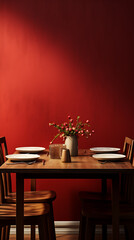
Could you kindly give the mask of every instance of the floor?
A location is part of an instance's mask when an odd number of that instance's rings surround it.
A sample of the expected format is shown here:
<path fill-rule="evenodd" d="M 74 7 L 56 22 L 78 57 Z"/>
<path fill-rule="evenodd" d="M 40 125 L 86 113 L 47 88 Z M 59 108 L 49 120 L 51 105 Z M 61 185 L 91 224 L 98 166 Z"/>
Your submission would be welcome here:
<path fill-rule="evenodd" d="M 75 234 L 71 235 L 65 234 L 67 235 L 58 235 L 56 236 L 56 240 L 78 240 L 78 235 Z M 102 240 L 101 236 L 98 234 L 97 233 L 95 240 Z M 15 240 L 16 239 L 15 235 L 10 235 L 10 240 Z M 25 240 L 30 240 L 30 236 L 29 235 L 25 235 Z M 121 234 L 121 240 L 125 240 L 124 236 L 125 235 Z M 109 233 L 108 240 L 112 240 L 112 237 Z M 38 240 L 38 237 L 35 239 Z"/>
<path fill-rule="evenodd" d="M 78 235 L 57 235 L 56 238 L 56 240 L 78 240 Z M 16 236 L 15 235 L 11 235 L 9 240 L 16 240 Z M 25 235 L 25 239 L 24 237 L 25 240 L 30 240 L 30 235 Z M 36 237 L 36 240 L 37 240 L 40 238 Z"/>
<path fill-rule="evenodd" d="M 57 233 L 56 238 L 56 240 L 78 240 L 78 228 L 77 231 L 73 233 L 75 234 L 61 232 Z M 95 240 L 103 240 L 101 234 L 101 226 L 98 225 L 96 229 L 96 231 Z M 112 240 L 112 230 L 111 226 L 108 226 L 108 233 L 107 240 Z M 120 239 L 122 240 L 126 240 L 124 234 L 124 230 L 123 225 L 120 229 Z M 30 231 L 26 229 L 25 235 L 24 236 L 24 240 L 28 240 L 32 239 L 30 237 Z M 15 231 L 12 231 L 10 235 L 10 239 L 8 240 L 16 240 L 16 238 Z M 36 232 L 36 240 L 39 240 L 38 232 Z"/>

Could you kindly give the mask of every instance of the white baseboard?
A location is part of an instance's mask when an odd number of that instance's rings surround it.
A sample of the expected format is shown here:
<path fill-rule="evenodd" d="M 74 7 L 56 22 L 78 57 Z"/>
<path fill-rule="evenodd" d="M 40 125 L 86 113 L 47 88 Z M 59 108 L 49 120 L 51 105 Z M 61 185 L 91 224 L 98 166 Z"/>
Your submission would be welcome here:
<path fill-rule="evenodd" d="M 56 234 L 78 234 L 79 230 L 79 221 L 55 221 L 55 226 Z M 30 234 L 30 226 L 28 225 L 24 227 L 24 234 Z M 15 226 L 11 226 L 10 234 L 16 234 L 16 228 Z M 36 227 L 36 231 L 38 234 L 38 227 Z"/>
<path fill-rule="evenodd" d="M 56 221 L 55 224 L 56 234 L 78 234 L 79 230 L 79 221 Z"/>
<path fill-rule="evenodd" d="M 55 226 L 56 234 L 78 234 L 79 232 L 79 221 L 55 221 Z M 30 234 L 30 225 L 29 227 L 28 225 L 24 227 L 24 234 Z M 16 228 L 15 226 L 11 226 L 10 234 L 16 234 Z M 96 234 L 101 234 L 101 226 L 97 226 L 96 229 Z M 112 232 L 112 227 L 110 226 L 108 226 L 108 233 L 111 234 Z M 124 231 L 122 227 L 120 229 L 120 233 L 123 233 Z M 36 233 L 38 233 L 38 229 L 36 226 Z"/>

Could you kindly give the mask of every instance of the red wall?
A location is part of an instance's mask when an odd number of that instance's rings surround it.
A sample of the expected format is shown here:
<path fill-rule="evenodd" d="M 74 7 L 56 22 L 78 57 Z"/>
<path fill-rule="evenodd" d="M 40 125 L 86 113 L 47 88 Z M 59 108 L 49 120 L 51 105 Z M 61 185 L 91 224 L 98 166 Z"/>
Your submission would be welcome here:
<path fill-rule="evenodd" d="M 92 146 L 109 146 L 122 147 L 125 135 L 134 138 L 133 118 L 134 117 L 133 104 L 134 78 L 133 66 L 134 36 L 133 27 L 134 23 L 133 12 L 133 7 L 131 1 L 115 0 L 117 1 L 96 0 L 92 1 L 88 0 L 67 1 L 59 0 L 28 0 L 30 1 L 22 0 L 1 0 L 0 5 L 0 136 L 5 135 L 7 139 L 8 147 L 10 153 L 14 152 L 15 147 L 20 146 L 31 146 L 31 145 L 48 147 L 50 142 L 55 134 L 55 129 L 49 127 L 48 124 L 54 121 L 58 123 L 65 121 L 68 114 L 75 118 L 79 114 L 82 120 L 89 119 L 92 127 L 95 131 L 95 134 L 87 140 L 83 138 L 79 139 L 79 148 L 88 148 Z M 100 190 L 100 184 L 94 180 L 53 180 L 41 181 L 37 180 L 37 189 L 51 188 L 57 191 L 57 199 L 54 204 L 55 220 L 77 220 L 79 217 L 79 204 L 78 192 L 83 189 L 96 190 Z"/>

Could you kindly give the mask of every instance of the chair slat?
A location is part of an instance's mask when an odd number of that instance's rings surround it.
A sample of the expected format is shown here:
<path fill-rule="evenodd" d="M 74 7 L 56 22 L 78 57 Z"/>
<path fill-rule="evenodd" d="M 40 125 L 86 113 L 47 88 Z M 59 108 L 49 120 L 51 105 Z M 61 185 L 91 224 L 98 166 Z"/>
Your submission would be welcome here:
<path fill-rule="evenodd" d="M 130 189 L 131 183 L 132 181 L 133 183 L 133 176 L 128 175 L 124 174 L 122 174 L 121 177 L 121 195 L 124 196 L 124 200 L 129 201 L 127 202 L 132 203 L 132 198 Z M 125 137 L 124 145 L 123 150 L 123 154 L 125 154 L 127 158 L 130 162 L 132 164 L 133 164 L 133 160 L 134 146 L 134 141 L 131 139 L 127 137 Z"/>
<path fill-rule="evenodd" d="M 2 173 L 3 182 L 4 186 L 4 195 L 6 196 L 10 193 L 12 192 L 11 177 L 10 173 Z M 0 165 L 1 165 L 6 161 L 5 156 L 9 154 L 8 153 L 6 141 L 5 137 L 1 137 L 0 140 Z"/>

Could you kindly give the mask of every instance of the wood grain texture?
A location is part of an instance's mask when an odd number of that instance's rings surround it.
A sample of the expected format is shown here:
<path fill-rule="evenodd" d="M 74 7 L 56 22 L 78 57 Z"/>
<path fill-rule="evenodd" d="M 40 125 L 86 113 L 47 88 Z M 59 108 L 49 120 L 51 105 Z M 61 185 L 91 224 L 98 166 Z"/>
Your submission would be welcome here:
<path fill-rule="evenodd" d="M 45 205 L 41 203 L 39 204 L 24 204 L 24 216 L 28 218 L 29 217 L 31 217 L 43 215 L 49 212 L 49 205 Z M 3 204 L 1 205 L 0 206 L 0 220 L 2 219 L 6 219 L 8 222 L 8 219 L 13 218 L 16 216 L 16 205 L 14 204 Z"/>
<path fill-rule="evenodd" d="M 71 174 L 71 173 L 75 174 L 82 173 L 86 174 L 87 173 L 105 173 L 116 173 L 123 172 L 127 173 L 127 171 L 130 175 L 131 171 L 133 174 L 134 169 L 130 163 L 127 159 L 121 160 L 123 161 L 108 162 L 104 164 L 101 164 L 101 162 L 95 159 L 91 156 L 91 152 L 88 150 L 79 150 L 79 155 L 75 157 L 71 157 L 71 163 L 63 163 L 62 164 L 61 159 L 50 159 L 48 155 L 46 154 L 40 154 L 40 158 L 34 164 L 30 165 L 28 165 L 25 163 L 22 164 L 8 165 L 5 163 L 0 167 L 0 171 L 3 172 L 11 172 L 18 173 L 16 172 L 23 173 L 35 173 L 39 174 L 44 173 L 54 174 L 56 175 L 64 173 Z M 10 160 L 6 161 L 10 163 Z M 45 161 L 45 164 L 42 163 Z"/>
<path fill-rule="evenodd" d="M 40 155 L 40 158 L 35 164 L 31 165 L 22 164 L 10 165 L 6 165 L 6 163 L 5 163 L 0 167 L 0 171 L 3 172 L 13 172 L 18 174 L 16 176 L 20 175 L 24 178 L 62 178 L 60 179 L 67 178 L 84 178 L 82 179 L 89 178 L 87 179 L 94 178 L 111 178 L 114 183 L 114 178 L 119 178 L 119 174 L 122 173 L 134 174 L 134 169 L 128 160 L 126 159 L 122 161 L 118 162 L 113 162 L 102 164 L 91 156 L 91 152 L 88 150 L 80 150 L 79 152 L 79 156 L 73 157 L 71 157 L 71 163 L 62 163 L 60 159 L 50 159 L 48 155 L 44 153 Z M 118 217 L 118 213 L 117 215 L 115 214 L 113 219 L 115 218 L 115 222 L 113 221 L 113 227 L 114 231 L 113 240 L 118 239 L 118 235 L 117 233 L 115 234 L 117 227 Z M 118 205 L 118 201 L 115 200 L 119 199 L 114 197 L 115 204 L 114 202 L 113 207 L 114 205 L 117 210 Z M 21 223 L 20 225 L 17 225 L 17 229 L 19 227 L 22 232 L 23 227 Z M 17 190 L 19 194 L 24 189 L 18 188 Z M 23 239 L 23 237 L 18 235 L 17 240 Z M 116 189 L 117 188 L 113 187 L 113 194 L 116 193 Z M 19 205 L 23 206 L 23 201 L 19 201 Z M 23 213 L 21 211 L 20 215 L 21 217 Z M 45 166 L 43 163 L 45 160 Z M 17 177 L 15 181 L 18 181 Z M 116 184 L 113 185 L 116 186 Z"/>
<path fill-rule="evenodd" d="M 29 224 L 36 225 L 34 224 L 38 225 L 39 231 L 39 239 L 42 240 L 47 239 L 49 240 L 49 237 L 48 232 L 49 234 L 48 225 L 49 207 L 49 205 L 39 204 L 25 204 L 24 207 L 24 224 L 27 225 L 31 225 Z M 9 227 L 12 223 L 12 225 L 16 225 L 16 205 L 14 204 L 4 204 L 0 206 L 0 227 L 3 227 L 3 233 L 2 233 L 4 238 L 2 239 L 6 239 L 5 237 L 7 233 L 9 234 L 8 228 L 5 232 L 7 224 Z M 16 236 L 18 237 L 20 233 L 21 239 L 25 238 L 23 236 L 23 231 L 22 233 L 21 228 L 18 228 L 16 232 Z M 20 231 L 20 232 L 17 231 L 21 230 Z"/>
<path fill-rule="evenodd" d="M 54 191 L 44 190 L 46 191 L 28 191 L 24 192 L 24 202 L 25 202 L 29 203 L 28 202 L 36 203 L 38 202 L 40 203 L 43 202 L 41 203 L 46 202 L 50 202 L 54 200 L 55 200 L 56 196 Z M 12 203 L 16 202 L 16 193 L 14 192 L 12 193 L 10 193 L 5 199 L 6 203 Z"/>

